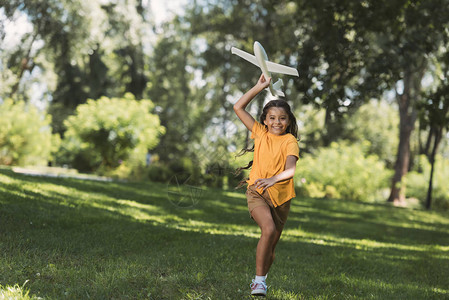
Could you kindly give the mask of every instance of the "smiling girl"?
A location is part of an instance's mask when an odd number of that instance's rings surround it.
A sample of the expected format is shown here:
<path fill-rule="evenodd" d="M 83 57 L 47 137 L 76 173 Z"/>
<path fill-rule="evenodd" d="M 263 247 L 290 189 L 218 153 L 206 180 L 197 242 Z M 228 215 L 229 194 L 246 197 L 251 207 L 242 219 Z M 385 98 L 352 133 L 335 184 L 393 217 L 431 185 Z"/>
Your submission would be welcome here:
<path fill-rule="evenodd" d="M 297 127 L 296 120 L 287 102 L 283 100 L 272 100 L 266 104 L 260 117 L 260 122 L 256 121 L 245 109 L 254 97 L 269 85 L 271 78 L 266 79 L 262 73 L 256 85 L 241 97 L 234 106 L 235 113 L 247 128 L 252 132 L 251 137 L 254 141 L 254 157 L 249 177 L 247 181 L 248 185 L 246 193 L 249 212 L 251 217 L 259 226 L 261 230 L 261 236 L 258 243 L 256 253 L 256 275 L 250 286 L 252 295 L 265 296 L 267 291 L 266 276 L 275 258 L 275 248 L 280 237 L 289 213 L 291 200 L 295 195 L 293 179 L 299 154 L 299 148 L 297 138 Z"/>

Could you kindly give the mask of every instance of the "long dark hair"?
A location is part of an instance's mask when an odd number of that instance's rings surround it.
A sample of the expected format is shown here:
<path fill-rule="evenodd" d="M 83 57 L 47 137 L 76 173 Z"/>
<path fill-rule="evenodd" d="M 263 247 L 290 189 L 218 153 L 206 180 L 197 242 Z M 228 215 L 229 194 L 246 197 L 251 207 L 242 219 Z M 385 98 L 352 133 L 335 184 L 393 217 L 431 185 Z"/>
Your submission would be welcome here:
<path fill-rule="evenodd" d="M 289 119 L 289 124 L 287 127 L 286 132 L 291 134 L 298 140 L 300 139 L 298 133 L 298 128 L 296 119 L 294 115 L 291 110 L 290 105 L 284 100 L 279 99 L 277 100 L 272 100 L 267 103 L 264 107 L 262 113 L 259 118 L 259 122 L 265 126 L 264 122 L 268 113 L 269 109 L 275 107 L 284 109 L 287 114 Z M 244 170 L 250 169 L 252 167 L 253 161 L 250 161 L 246 166 L 237 168 L 235 172 L 236 177 Z M 241 156 L 249 152 L 254 152 L 254 145 L 250 148 L 244 148 L 235 156 Z M 240 182 L 236 188 L 240 188 L 245 183 L 247 179 L 245 179 Z"/>

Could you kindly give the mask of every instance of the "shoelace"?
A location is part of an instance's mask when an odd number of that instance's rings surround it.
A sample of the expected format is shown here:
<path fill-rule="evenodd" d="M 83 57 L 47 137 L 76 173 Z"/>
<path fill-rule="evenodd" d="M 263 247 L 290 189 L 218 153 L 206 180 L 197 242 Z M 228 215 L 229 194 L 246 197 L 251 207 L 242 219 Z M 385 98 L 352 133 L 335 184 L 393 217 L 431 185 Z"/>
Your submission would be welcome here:
<path fill-rule="evenodd" d="M 267 286 L 265 282 L 255 282 L 255 280 L 253 279 L 251 284 L 250 285 L 251 289 L 256 289 L 257 287 L 257 285 L 261 285 L 265 290 L 267 290 Z"/>

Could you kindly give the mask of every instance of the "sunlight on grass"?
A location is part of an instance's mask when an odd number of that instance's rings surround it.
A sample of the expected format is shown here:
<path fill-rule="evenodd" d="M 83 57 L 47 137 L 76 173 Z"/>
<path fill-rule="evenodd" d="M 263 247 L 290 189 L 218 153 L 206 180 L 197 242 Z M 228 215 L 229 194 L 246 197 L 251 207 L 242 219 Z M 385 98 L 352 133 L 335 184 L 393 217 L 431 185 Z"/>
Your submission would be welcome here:
<path fill-rule="evenodd" d="M 138 203 L 134 201 L 124 200 L 119 200 L 118 202 L 123 205 L 119 208 L 117 208 L 102 206 L 103 208 L 123 214 L 138 220 L 150 221 L 158 225 L 161 225 L 165 227 L 185 231 L 198 232 L 212 234 L 243 236 L 254 238 L 259 238 L 259 233 L 249 231 L 248 228 L 239 224 L 231 224 L 233 223 L 225 224 L 221 223 L 219 224 L 207 222 L 199 220 L 189 219 L 184 219 L 169 213 L 156 215 L 153 212 L 160 212 L 160 208 L 152 205 Z M 253 229 L 256 227 L 252 226 L 250 227 Z"/>
<path fill-rule="evenodd" d="M 246 200 L 245 191 L 244 189 L 240 189 L 240 192 L 232 192 L 228 191 L 224 192 L 223 193 L 224 196 L 229 197 L 240 198 Z"/>
<path fill-rule="evenodd" d="M 21 186 L 22 190 L 31 192 L 37 195 L 41 195 L 52 198 L 58 197 L 61 201 L 60 204 L 63 204 L 68 195 L 75 195 L 80 193 L 75 188 L 67 187 L 63 185 L 59 185 L 51 183 L 43 183 L 37 184 L 30 182 L 32 183 L 26 183 Z"/>
<path fill-rule="evenodd" d="M 396 283 L 389 282 L 382 280 L 376 280 L 353 277 L 346 274 L 341 274 L 334 277 L 326 278 L 327 281 L 339 281 L 343 285 L 345 285 L 355 290 L 355 291 L 364 289 L 371 290 L 375 289 L 374 288 L 382 290 L 385 294 L 389 294 L 393 291 L 398 291 L 399 293 L 403 293 L 404 297 L 407 298 L 407 293 L 413 293 L 413 291 L 417 292 L 422 291 L 423 288 L 417 283 L 408 283 L 410 284 Z M 441 295 L 439 296 L 449 295 L 449 290 L 445 289 L 437 288 L 428 288 L 426 289 L 429 294 L 434 293 Z M 370 295 L 373 297 L 376 295 Z"/>
<path fill-rule="evenodd" d="M 42 298 L 29 295 L 29 291 L 25 288 L 25 284 L 29 281 L 25 281 L 25 283 L 21 286 L 20 287 L 17 283 L 13 286 L 8 286 L 8 285 L 4 287 L 0 284 L 0 300 L 35 300 L 42 299 Z"/>
<path fill-rule="evenodd" d="M 449 250 L 449 246 L 434 245 L 436 244 L 429 245 L 415 246 L 393 243 L 382 242 L 373 240 L 365 239 L 340 238 L 332 235 L 306 232 L 300 228 L 296 229 L 291 229 L 285 228 L 283 238 L 290 241 L 296 241 L 300 240 L 306 242 L 319 245 L 336 246 L 340 246 L 349 247 L 360 250 L 369 250 L 383 248 L 412 251 L 427 251 L 432 250 L 445 251 Z"/>
<path fill-rule="evenodd" d="M 157 211 L 159 208 L 157 206 L 146 204 L 139 203 L 135 201 L 127 200 L 123 200 L 119 199 L 118 201 L 117 199 L 117 203 L 121 204 L 125 206 L 133 207 L 134 208 L 148 210 L 153 211 Z"/>
<path fill-rule="evenodd" d="M 0 173 L 0 227 L 6 229 L 0 247 L 0 279 L 0 298 L 10 290 L 18 295 L 15 299 L 32 299 L 28 293 L 50 299 L 83 299 L 89 297 L 93 299 L 248 299 L 248 282 L 254 274 L 254 254 L 260 233 L 258 226 L 249 218 L 244 192 L 205 189 L 201 199 L 195 206 L 187 208 L 177 207 L 168 200 L 166 186 L 152 183 L 91 182 L 72 179 L 28 177 L 5 171 Z M 422 299 L 449 298 L 447 275 L 449 218 L 446 212 L 400 209 L 385 205 L 325 199 L 297 198 L 292 204 L 292 210 L 277 251 L 278 258 L 270 271 L 270 299 Z M 27 286 L 31 292 L 15 284 L 30 280 Z"/>
<path fill-rule="evenodd" d="M 0 186 L 0 191 L 3 192 L 8 192 L 8 193 L 13 195 L 16 196 L 23 198 L 26 198 L 27 195 L 23 192 L 15 190 L 12 190 L 12 191 L 5 187 Z M 2 200 L 1 198 L 0 201 Z"/>
<path fill-rule="evenodd" d="M 22 182 L 19 180 L 17 180 L 12 177 L 3 175 L 4 174 L 0 174 L 0 182 L 3 184 L 18 184 Z"/>
<path fill-rule="evenodd" d="M 382 224 L 389 226 L 398 226 L 404 228 L 413 229 L 417 229 L 433 231 L 438 231 L 440 232 L 449 234 L 449 228 L 447 229 L 437 225 L 445 224 L 443 223 L 445 222 L 434 222 L 432 223 L 436 225 L 429 225 L 424 223 L 414 222 L 413 221 L 409 222 L 396 222 L 385 220 L 387 221 L 380 221 L 377 223 Z"/>
<path fill-rule="evenodd" d="M 430 289 L 437 294 L 445 295 L 445 297 L 449 297 L 449 289 L 433 288 Z"/>
<path fill-rule="evenodd" d="M 385 215 L 381 213 L 375 214 L 379 208 L 371 208 L 367 207 L 362 213 L 365 214 L 369 213 L 374 217 L 369 219 L 369 222 L 376 223 L 382 225 L 401 227 L 403 228 L 418 229 L 444 232 L 449 234 L 449 227 L 447 228 L 442 227 L 441 225 L 449 225 L 449 219 L 439 215 L 434 214 L 432 215 L 425 211 L 405 211 L 406 215 L 398 209 L 395 213 L 400 214 L 401 218 L 394 217 L 391 219 L 385 218 Z M 307 213 L 313 213 L 318 214 L 336 219 L 351 220 L 359 220 L 364 219 L 364 215 L 354 214 L 352 210 L 345 212 L 330 209 L 324 210 L 320 208 L 304 207 L 301 202 L 301 206 L 292 206 L 292 211 L 307 216 Z M 425 219 L 425 222 L 421 221 Z"/>
<path fill-rule="evenodd" d="M 352 214 L 349 212 L 345 212 L 328 210 L 324 211 L 320 208 L 308 207 L 299 206 L 301 207 L 298 209 L 293 205 L 297 203 L 293 203 L 292 210 L 292 211 L 296 212 L 305 213 L 309 212 L 314 213 L 319 213 L 326 216 L 330 216 L 336 218 L 358 219 L 359 217 L 358 215 Z M 292 200 L 293 201 L 297 199 Z"/>
<path fill-rule="evenodd" d="M 214 201 L 213 203 L 214 207 L 218 207 L 222 209 L 224 213 L 234 213 L 238 211 L 241 211 L 248 212 L 248 210 L 246 202 L 246 197 L 244 200 L 244 204 L 240 205 L 230 206 L 229 203 L 222 201 Z"/>
<path fill-rule="evenodd" d="M 259 237 L 257 226 L 243 226 L 239 224 L 229 223 L 217 223 L 207 222 L 190 218 L 183 218 L 165 210 L 159 206 L 139 202 L 126 199 L 113 199 L 101 194 L 85 193 L 79 191 L 66 188 L 64 192 L 76 199 L 78 203 L 82 200 L 89 198 L 89 201 L 84 201 L 83 206 L 97 208 L 129 217 L 137 221 L 143 221 L 150 222 L 155 225 L 178 230 L 203 233 L 224 235 L 241 236 L 255 238 Z M 59 192 L 65 189 L 60 189 L 51 185 L 46 186 L 40 185 L 39 188 L 45 188 L 52 191 L 57 191 Z M 186 215 L 202 213 L 200 209 L 192 209 L 184 211 Z"/>

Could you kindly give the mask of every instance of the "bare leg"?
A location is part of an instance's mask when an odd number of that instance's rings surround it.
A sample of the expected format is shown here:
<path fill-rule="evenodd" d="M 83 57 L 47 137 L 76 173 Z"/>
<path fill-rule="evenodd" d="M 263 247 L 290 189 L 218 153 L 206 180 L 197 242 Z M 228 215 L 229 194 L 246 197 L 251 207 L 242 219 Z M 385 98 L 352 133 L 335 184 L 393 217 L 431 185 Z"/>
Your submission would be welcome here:
<path fill-rule="evenodd" d="M 282 233 L 282 229 L 280 230 L 276 230 L 276 232 L 274 240 L 272 246 L 272 250 L 270 260 L 269 259 L 268 264 L 266 272 L 267 274 L 275 258 L 275 248 L 279 240 Z"/>
<path fill-rule="evenodd" d="M 276 245 L 279 240 L 282 230 L 280 231 L 276 230 L 275 224 L 272 218 L 270 210 L 268 207 L 260 206 L 262 207 L 256 207 L 252 212 L 252 216 L 261 229 L 261 236 L 257 246 L 256 257 L 256 275 L 261 276 L 266 275 L 274 260 L 274 250 Z"/>

